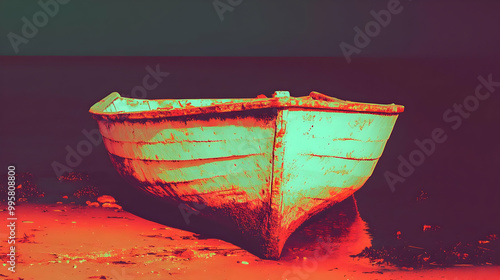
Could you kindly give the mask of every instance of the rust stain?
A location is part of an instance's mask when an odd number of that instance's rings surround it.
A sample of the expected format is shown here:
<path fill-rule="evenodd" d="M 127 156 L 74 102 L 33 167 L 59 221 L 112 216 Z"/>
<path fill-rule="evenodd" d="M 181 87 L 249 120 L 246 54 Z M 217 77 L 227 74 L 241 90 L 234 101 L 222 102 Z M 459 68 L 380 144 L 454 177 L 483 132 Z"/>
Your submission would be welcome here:
<path fill-rule="evenodd" d="M 344 199 L 362 186 L 369 176 L 348 177 L 354 166 L 362 166 L 368 173 L 378 158 L 353 158 L 355 150 L 366 142 L 382 142 L 387 139 L 374 141 L 356 139 L 362 130 L 380 118 L 391 115 L 390 120 L 403 110 L 403 106 L 358 103 L 335 98 L 314 92 L 305 97 L 291 98 L 288 92 L 282 91 L 274 94 L 272 98 L 261 95 L 253 99 L 169 100 L 136 100 L 125 98 L 113 93 L 92 107 L 90 111 L 98 121 L 107 148 L 113 163 L 120 174 L 140 189 L 161 197 L 170 202 L 202 202 L 208 205 L 206 216 L 233 226 L 238 231 L 255 243 L 259 256 L 271 259 L 279 258 L 284 244 L 290 234 L 308 218 L 323 209 Z M 285 149 L 289 160 L 294 163 L 302 155 L 312 162 L 339 162 L 334 160 L 316 158 L 336 158 L 350 160 L 341 170 L 329 171 L 331 167 L 319 167 L 318 173 L 336 173 L 324 178 L 340 178 L 339 187 L 318 188 L 312 185 L 313 192 L 308 192 L 304 186 L 296 186 L 292 174 L 295 170 L 285 160 Z M 295 121 L 327 122 L 331 113 L 350 114 L 342 124 L 346 129 L 345 133 L 329 134 L 316 133 L 321 129 L 308 124 L 303 126 L 304 131 L 295 129 Z M 327 144 L 319 150 L 294 150 L 296 143 L 291 138 L 305 134 L 317 139 L 312 142 Z M 266 137 L 254 137 L 252 129 L 246 131 L 233 127 L 256 128 L 269 132 Z M 257 150 L 250 152 L 245 145 L 237 146 L 246 139 Z M 299 161 L 295 166 L 299 169 L 312 169 Z M 330 153 L 333 148 L 338 149 L 332 152 L 342 156 L 320 155 L 325 151 Z M 170 151 L 163 144 L 177 143 Z M 334 141 L 356 141 L 361 143 L 334 143 Z M 310 114 L 302 117 L 296 111 L 306 111 Z M 233 155 L 242 149 L 247 155 Z M 210 127 L 218 127 L 217 133 L 210 131 Z M 206 133 L 201 135 L 199 127 L 204 128 Z M 358 163 L 352 161 L 369 161 L 374 163 Z M 178 143 L 210 143 L 187 145 Z M 175 129 L 173 134 L 168 129 Z M 232 160 L 240 161 L 223 163 Z"/>
<path fill-rule="evenodd" d="M 327 96 L 323 94 L 315 92 L 311 92 L 308 98 L 304 98 L 284 97 L 278 96 L 271 98 L 258 98 L 234 101 L 228 101 L 222 102 L 214 98 L 209 105 L 203 106 L 192 106 L 191 102 L 184 105 L 178 100 L 180 108 L 174 108 L 162 102 L 162 106 L 155 110 L 131 112 L 124 112 L 118 115 L 116 110 L 113 112 L 105 112 L 104 110 L 108 105 L 112 104 L 114 100 L 119 99 L 134 103 L 134 99 L 121 97 L 118 93 L 113 93 L 92 107 L 90 111 L 96 119 L 107 119 L 111 120 L 124 119 L 153 119 L 171 116 L 180 116 L 224 112 L 230 112 L 246 110 L 266 108 L 275 108 L 279 109 L 292 108 L 326 109 L 350 112 L 349 111 L 362 113 L 393 114 L 397 114 L 404 111 L 404 107 L 400 105 L 389 104 L 385 105 L 364 103 L 347 101 Z M 137 106 L 137 102 L 132 106 Z M 150 101 L 148 100 L 148 106 Z"/>

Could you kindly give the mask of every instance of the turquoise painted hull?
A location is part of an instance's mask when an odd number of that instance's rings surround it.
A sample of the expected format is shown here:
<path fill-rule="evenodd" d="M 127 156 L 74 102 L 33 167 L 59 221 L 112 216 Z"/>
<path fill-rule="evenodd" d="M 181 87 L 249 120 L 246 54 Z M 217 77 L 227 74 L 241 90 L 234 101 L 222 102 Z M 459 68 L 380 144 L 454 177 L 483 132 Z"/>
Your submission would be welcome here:
<path fill-rule="evenodd" d="M 182 209 L 183 207 L 198 208 L 200 216 L 233 229 L 255 246 L 254 253 L 264 258 L 278 259 L 284 244 L 291 233 L 312 215 L 347 198 L 362 186 L 371 175 L 383 151 L 399 113 L 403 111 L 403 106 L 355 103 L 336 99 L 316 93 L 308 97 L 292 98 L 285 92 L 279 92 L 272 98 L 253 99 L 185 100 L 139 100 L 123 98 L 114 93 L 95 105 L 90 110 L 98 122 L 105 146 L 117 171 L 134 186 Z"/>

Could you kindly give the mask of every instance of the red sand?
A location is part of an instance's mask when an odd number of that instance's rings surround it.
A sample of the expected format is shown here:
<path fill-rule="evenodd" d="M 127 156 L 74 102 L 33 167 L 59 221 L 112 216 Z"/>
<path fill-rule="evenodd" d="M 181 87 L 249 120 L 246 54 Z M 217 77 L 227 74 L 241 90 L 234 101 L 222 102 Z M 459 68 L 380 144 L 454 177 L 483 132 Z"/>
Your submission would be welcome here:
<path fill-rule="evenodd" d="M 7 270 L 6 253 L 8 248 L 6 231 L 0 232 L 2 269 L 0 276 L 5 279 L 51 279 L 116 279 L 121 280 L 144 279 L 285 279 L 293 280 L 312 279 L 500 279 L 500 266 L 439 268 L 424 270 L 406 270 L 388 266 L 374 266 L 366 259 L 351 258 L 349 255 L 358 253 L 365 247 L 370 245 L 371 240 L 365 230 L 365 223 L 358 217 L 345 236 L 325 249 L 318 246 L 316 251 L 300 251 L 289 254 L 279 261 L 262 260 L 232 244 L 216 239 L 199 239 L 192 233 L 172 228 L 143 219 L 129 213 L 108 208 L 94 208 L 69 204 L 43 205 L 25 204 L 16 208 L 17 224 L 17 264 L 15 274 Z M 3 211 L 0 215 L 6 224 L 7 212 Z"/>

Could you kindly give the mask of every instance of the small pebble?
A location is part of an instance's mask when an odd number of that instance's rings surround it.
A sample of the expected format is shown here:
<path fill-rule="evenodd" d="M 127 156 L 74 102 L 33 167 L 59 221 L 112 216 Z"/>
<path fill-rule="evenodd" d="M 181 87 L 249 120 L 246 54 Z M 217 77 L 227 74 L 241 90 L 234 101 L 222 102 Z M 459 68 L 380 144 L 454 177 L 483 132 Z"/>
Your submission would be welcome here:
<path fill-rule="evenodd" d="M 97 200 L 99 203 L 116 203 L 116 201 L 112 196 L 106 195 L 105 195 L 98 197 Z"/>
<path fill-rule="evenodd" d="M 105 203 L 101 206 L 104 208 L 110 208 L 121 209 L 123 208 L 115 203 Z"/>
<path fill-rule="evenodd" d="M 180 257 L 185 258 L 192 258 L 194 257 L 194 253 L 193 251 L 188 249 L 188 250 L 185 251 L 181 253 Z"/>

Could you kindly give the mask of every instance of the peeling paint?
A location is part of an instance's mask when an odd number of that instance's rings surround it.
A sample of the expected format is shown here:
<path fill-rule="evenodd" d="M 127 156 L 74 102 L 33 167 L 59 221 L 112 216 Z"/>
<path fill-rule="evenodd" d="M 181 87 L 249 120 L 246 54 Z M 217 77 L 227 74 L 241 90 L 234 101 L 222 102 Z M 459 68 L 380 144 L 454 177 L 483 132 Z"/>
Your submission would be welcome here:
<path fill-rule="evenodd" d="M 314 92 L 304 97 L 290 97 L 287 91 L 279 91 L 271 99 L 261 95 L 254 99 L 137 100 L 122 97 L 117 93 L 113 93 L 94 105 L 90 110 L 98 124 L 112 162 L 119 173 L 136 187 L 164 199 L 167 203 L 202 204 L 206 206 L 198 215 L 231 226 L 255 244 L 257 256 L 277 260 L 287 239 L 293 231 L 311 216 L 351 195 L 364 184 L 371 174 L 383 151 L 399 113 L 403 111 L 403 106 L 360 103 L 342 100 Z"/>

